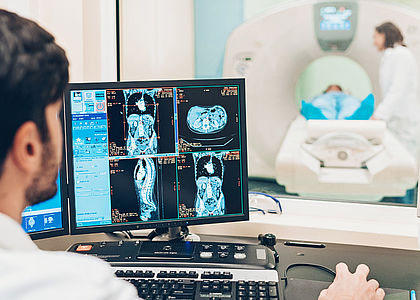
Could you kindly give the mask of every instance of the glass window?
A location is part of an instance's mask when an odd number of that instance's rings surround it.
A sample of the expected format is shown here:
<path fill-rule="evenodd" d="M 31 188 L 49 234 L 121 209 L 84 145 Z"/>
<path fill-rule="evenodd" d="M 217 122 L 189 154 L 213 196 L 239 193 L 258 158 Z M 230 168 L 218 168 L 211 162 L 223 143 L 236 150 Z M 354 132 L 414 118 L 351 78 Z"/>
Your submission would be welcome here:
<path fill-rule="evenodd" d="M 417 144 L 420 140 L 420 123 L 415 116 L 417 108 L 413 97 L 418 80 L 405 81 L 407 88 L 402 88 L 398 99 L 386 108 L 380 108 L 387 100 L 394 79 L 387 75 L 383 50 L 374 46 L 373 36 L 376 27 L 385 21 L 379 16 L 384 15 L 401 30 L 412 63 L 407 64 L 407 74 L 420 67 L 420 43 L 418 31 L 420 27 L 420 15 L 403 7 L 409 1 L 351 2 L 345 5 L 275 0 L 256 1 L 252 0 L 213 1 L 199 0 L 177 1 L 176 5 L 170 1 L 158 0 L 152 3 L 148 1 L 121 1 L 120 18 L 121 80 L 245 77 L 247 86 L 247 112 L 250 189 L 277 195 L 330 200 L 415 205 L 417 197 Z"/>

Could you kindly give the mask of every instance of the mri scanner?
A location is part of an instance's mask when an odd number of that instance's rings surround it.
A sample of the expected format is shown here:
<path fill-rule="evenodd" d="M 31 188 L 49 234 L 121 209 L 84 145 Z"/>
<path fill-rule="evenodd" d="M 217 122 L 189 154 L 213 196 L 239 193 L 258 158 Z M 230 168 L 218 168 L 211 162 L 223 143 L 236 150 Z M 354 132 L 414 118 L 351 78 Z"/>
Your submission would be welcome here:
<path fill-rule="evenodd" d="M 357 1 L 290 1 L 265 14 L 244 23 L 235 29 L 229 38 L 225 50 L 224 77 L 245 77 L 247 85 L 247 106 L 249 169 L 249 176 L 263 178 L 276 178 L 278 184 L 285 186 L 287 192 L 302 195 L 328 195 L 339 198 L 378 200 L 385 196 L 404 196 L 407 190 L 416 187 L 418 175 L 416 158 L 387 130 L 384 121 L 334 120 L 307 120 L 300 115 L 295 95 L 296 86 L 300 75 L 310 63 L 319 58 L 331 55 L 340 55 L 352 59 L 365 70 L 372 82 L 373 93 L 377 101 L 381 99 L 379 84 L 379 67 L 381 55 L 373 45 L 372 37 L 375 26 L 387 21 L 393 21 L 403 32 L 406 43 L 420 64 L 420 14 L 387 1 L 361 0 Z"/>

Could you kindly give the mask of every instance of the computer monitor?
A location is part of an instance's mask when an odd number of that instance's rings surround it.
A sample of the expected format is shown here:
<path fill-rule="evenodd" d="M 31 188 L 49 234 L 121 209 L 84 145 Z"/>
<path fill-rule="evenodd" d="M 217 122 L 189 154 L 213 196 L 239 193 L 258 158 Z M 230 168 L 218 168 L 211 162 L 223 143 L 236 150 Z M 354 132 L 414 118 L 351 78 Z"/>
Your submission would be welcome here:
<path fill-rule="evenodd" d="M 169 228 L 200 224 L 249 220 L 248 201 L 246 139 L 245 124 L 245 88 L 243 79 L 221 79 L 217 80 L 193 80 L 70 84 L 65 93 L 68 149 L 70 216 L 71 234 L 120 231 L 151 228 Z"/>
<path fill-rule="evenodd" d="M 34 239 L 44 238 L 69 234 L 68 223 L 67 187 L 64 171 L 60 173 L 57 179 L 57 185 L 58 189 L 56 195 L 50 199 L 44 202 L 26 207 L 22 214 L 22 228 Z"/>

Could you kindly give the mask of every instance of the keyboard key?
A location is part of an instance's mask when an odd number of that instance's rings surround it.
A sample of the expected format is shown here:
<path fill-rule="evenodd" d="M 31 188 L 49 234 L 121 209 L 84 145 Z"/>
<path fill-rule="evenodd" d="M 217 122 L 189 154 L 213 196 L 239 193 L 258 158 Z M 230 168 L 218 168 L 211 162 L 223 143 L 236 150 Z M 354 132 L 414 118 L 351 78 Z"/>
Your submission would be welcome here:
<path fill-rule="evenodd" d="M 275 286 L 270 285 L 269 288 L 269 296 L 272 297 L 277 297 L 278 295 L 277 291 L 277 287 Z"/>
<path fill-rule="evenodd" d="M 176 271 L 170 271 L 169 274 L 170 279 L 171 278 L 175 278 L 178 277 L 178 276 Z"/>
<path fill-rule="evenodd" d="M 178 273 L 178 277 L 183 278 L 187 278 L 188 276 L 188 275 L 186 271 L 181 271 Z"/>
<path fill-rule="evenodd" d="M 149 278 L 153 278 L 155 274 L 151 271 L 149 270 L 144 272 L 144 277 Z"/>
<path fill-rule="evenodd" d="M 160 271 L 157 275 L 158 278 L 167 278 L 168 276 L 168 275 L 167 271 Z"/>
<path fill-rule="evenodd" d="M 260 291 L 258 294 L 258 295 L 261 299 L 261 296 L 263 298 L 267 297 L 267 292 L 263 291 Z"/>
<path fill-rule="evenodd" d="M 239 293 L 237 293 L 240 298 L 242 296 L 243 297 L 247 296 L 247 293 L 245 291 L 241 290 L 239 291 L 237 292 Z"/>

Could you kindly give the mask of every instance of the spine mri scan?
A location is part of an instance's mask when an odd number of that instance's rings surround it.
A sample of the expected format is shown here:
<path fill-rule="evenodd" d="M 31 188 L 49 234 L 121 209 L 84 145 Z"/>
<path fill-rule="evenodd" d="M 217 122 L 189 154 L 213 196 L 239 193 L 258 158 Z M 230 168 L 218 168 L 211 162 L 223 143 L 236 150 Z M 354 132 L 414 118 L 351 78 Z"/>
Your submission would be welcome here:
<path fill-rule="evenodd" d="M 124 90 L 124 94 L 126 106 L 126 118 L 128 126 L 127 133 L 127 147 L 128 155 L 144 155 L 157 154 L 157 136 L 154 128 L 156 117 L 156 107 L 155 94 L 157 89 L 150 90 L 144 89 L 131 89 Z M 133 175 L 134 179 L 136 193 L 139 206 L 139 216 L 141 220 L 146 221 L 156 217 L 157 207 L 154 191 L 156 176 L 156 169 L 152 158 L 140 158 L 137 162 Z"/>
<path fill-rule="evenodd" d="M 134 175 L 135 189 L 140 210 L 139 216 L 141 220 L 146 221 L 152 219 L 154 214 L 157 210 L 157 207 L 154 195 L 154 188 L 156 176 L 156 169 L 152 158 L 142 158 L 138 160 L 138 161 L 136 166 L 134 170 Z"/>
<path fill-rule="evenodd" d="M 195 168 L 195 178 L 197 190 L 195 200 L 196 217 L 200 217 L 222 215 L 225 213 L 225 201 L 222 189 L 224 171 L 224 167 L 222 159 L 224 153 L 218 153 L 208 152 L 206 153 L 193 153 L 194 164 Z"/>

